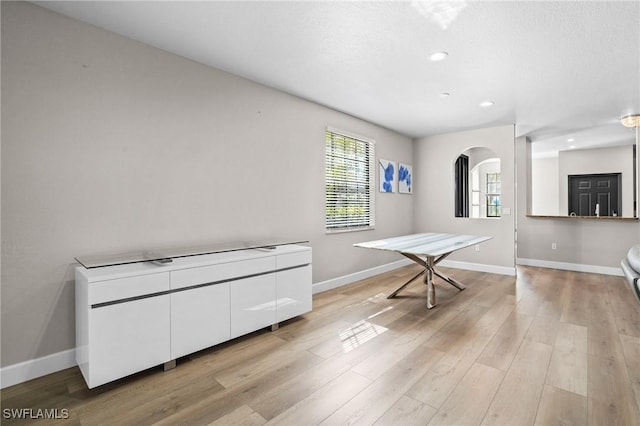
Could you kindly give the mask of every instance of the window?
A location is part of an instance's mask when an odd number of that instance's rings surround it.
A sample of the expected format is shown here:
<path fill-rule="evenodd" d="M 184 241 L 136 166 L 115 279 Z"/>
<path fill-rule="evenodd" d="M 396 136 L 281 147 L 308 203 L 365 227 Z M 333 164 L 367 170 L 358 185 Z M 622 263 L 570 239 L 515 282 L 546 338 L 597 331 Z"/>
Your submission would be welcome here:
<path fill-rule="evenodd" d="M 487 202 L 487 217 L 501 217 L 501 186 L 500 173 L 487 173 L 487 183 L 486 181 L 487 188 L 487 192 L 486 196 Z"/>
<path fill-rule="evenodd" d="M 325 202 L 325 226 L 327 232 L 332 232 L 370 229 L 374 228 L 374 170 L 375 146 L 373 141 L 358 137 L 347 135 L 343 132 L 327 129 L 325 140 L 325 159 L 326 163 L 325 184 L 326 191 Z"/>

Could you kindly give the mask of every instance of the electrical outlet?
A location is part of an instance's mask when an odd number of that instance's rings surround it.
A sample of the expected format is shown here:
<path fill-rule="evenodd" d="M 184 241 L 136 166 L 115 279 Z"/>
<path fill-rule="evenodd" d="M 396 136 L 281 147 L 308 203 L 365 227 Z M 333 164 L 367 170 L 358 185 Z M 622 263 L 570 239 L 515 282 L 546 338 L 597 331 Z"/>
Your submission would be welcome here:
<path fill-rule="evenodd" d="M 552 250 L 556 250 L 557 248 L 557 246 L 555 242 L 551 244 L 551 246 Z"/>
<path fill-rule="evenodd" d="M 480 251 L 480 247 L 479 245 L 475 245 L 475 251 L 478 252 Z"/>

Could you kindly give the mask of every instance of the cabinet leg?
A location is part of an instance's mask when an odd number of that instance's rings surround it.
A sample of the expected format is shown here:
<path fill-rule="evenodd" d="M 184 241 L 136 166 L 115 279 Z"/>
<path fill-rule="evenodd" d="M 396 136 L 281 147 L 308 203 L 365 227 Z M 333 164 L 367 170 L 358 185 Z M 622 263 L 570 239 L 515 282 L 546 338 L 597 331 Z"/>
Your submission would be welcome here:
<path fill-rule="evenodd" d="M 170 360 L 172 361 L 165 362 L 163 365 L 164 372 L 172 369 L 176 367 L 176 360 Z"/>
<path fill-rule="evenodd" d="M 279 323 L 276 323 L 271 325 L 271 331 L 275 331 L 279 329 Z"/>

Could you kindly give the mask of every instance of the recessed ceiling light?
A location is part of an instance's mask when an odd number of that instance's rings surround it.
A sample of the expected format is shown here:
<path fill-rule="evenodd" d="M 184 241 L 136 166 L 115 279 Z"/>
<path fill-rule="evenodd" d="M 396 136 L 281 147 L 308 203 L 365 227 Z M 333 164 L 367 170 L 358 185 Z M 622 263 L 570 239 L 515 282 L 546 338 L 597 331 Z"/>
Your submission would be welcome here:
<path fill-rule="evenodd" d="M 574 138 L 570 138 L 566 140 L 569 142 L 573 142 L 576 140 Z"/>
<path fill-rule="evenodd" d="M 494 105 L 496 103 L 493 101 L 485 101 L 479 104 L 482 107 L 489 107 Z"/>
<path fill-rule="evenodd" d="M 430 55 L 429 58 L 432 61 L 441 61 L 448 57 L 448 53 L 445 51 L 439 51 L 441 52 L 436 52 Z"/>
<path fill-rule="evenodd" d="M 570 149 L 574 149 L 577 147 L 574 145 L 570 145 L 569 147 Z"/>

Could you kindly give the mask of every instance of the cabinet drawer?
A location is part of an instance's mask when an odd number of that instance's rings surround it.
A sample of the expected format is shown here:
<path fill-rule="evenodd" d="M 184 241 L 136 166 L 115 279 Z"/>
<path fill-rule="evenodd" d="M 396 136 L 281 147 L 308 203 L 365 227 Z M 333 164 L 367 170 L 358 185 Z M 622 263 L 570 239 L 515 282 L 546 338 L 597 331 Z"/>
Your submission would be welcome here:
<path fill-rule="evenodd" d="M 307 250 L 305 251 L 292 253 L 280 255 L 277 256 L 277 269 L 279 269 L 297 266 L 304 265 L 312 263 L 312 257 L 311 250 Z"/>
<path fill-rule="evenodd" d="M 88 297 L 90 305 L 152 294 L 169 290 L 169 272 L 164 273 L 150 274 L 111 280 L 91 282 L 88 285 Z"/>
<path fill-rule="evenodd" d="M 275 257 L 270 256 L 261 258 L 220 264 L 208 266 L 185 269 L 171 272 L 171 289 L 178 289 L 195 285 L 240 278 L 256 274 L 265 273 L 271 273 L 275 268 Z"/>

